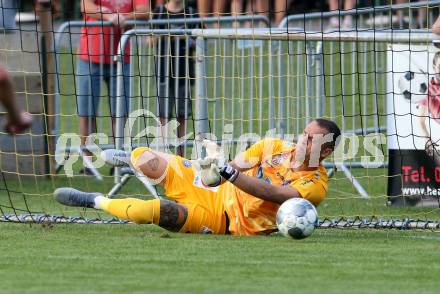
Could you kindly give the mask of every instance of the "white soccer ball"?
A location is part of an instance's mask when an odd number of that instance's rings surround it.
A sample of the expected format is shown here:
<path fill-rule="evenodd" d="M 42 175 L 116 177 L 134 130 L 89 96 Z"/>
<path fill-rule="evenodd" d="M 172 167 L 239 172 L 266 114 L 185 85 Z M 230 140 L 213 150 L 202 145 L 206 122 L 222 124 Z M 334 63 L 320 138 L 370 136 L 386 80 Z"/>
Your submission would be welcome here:
<path fill-rule="evenodd" d="M 425 98 L 428 93 L 429 78 L 427 74 L 407 71 L 399 78 L 398 82 L 398 86 L 400 93 L 408 102 L 413 103 L 417 103 L 421 102 Z"/>
<path fill-rule="evenodd" d="M 305 199 L 301 198 L 291 198 L 283 203 L 279 208 L 276 216 L 276 220 L 277 226 L 281 234 L 287 237 L 290 237 L 294 239 L 302 239 L 310 236 L 313 232 L 317 223 L 318 219 L 318 215 L 316 210 L 312 203 Z"/>

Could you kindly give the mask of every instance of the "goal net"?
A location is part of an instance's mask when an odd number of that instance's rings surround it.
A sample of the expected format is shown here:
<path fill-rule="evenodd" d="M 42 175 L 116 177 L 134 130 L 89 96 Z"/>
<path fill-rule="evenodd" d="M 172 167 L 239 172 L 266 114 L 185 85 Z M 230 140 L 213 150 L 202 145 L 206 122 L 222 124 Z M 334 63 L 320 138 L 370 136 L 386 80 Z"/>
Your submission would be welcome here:
<path fill-rule="evenodd" d="M 56 188 L 68 186 L 87 191 L 100 192 L 115 197 L 165 197 L 163 190 L 150 184 L 127 168 L 113 169 L 96 158 L 100 151 L 107 148 L 128 149 L 144 146 L 171 153 L 181 152 L 186 158 L 195 159 L 203 155 L 202 140 L 207 138 L 218 142 L 229 160 L 261 138 L 278 137 L 293 143 L 311 119 L 320 117 L 334 120 L 343 132 L 341 143 L 333 156 L 324 162 L 330 176 L 328 194 L 318 209 L 321 227 L 414 228 L 438 229 L 440 216 L 437 187 L 440 183 L 440 174 L 437 170 L 436 112 L 430 98 L 430 83 L 437 73 L 433 67 L 437 49 L 431 42 L 436 37 L 427 30 L 436 12 L 436 0 L 429 4 L 424 3 L 328 13 L 288 16 L 277 28 L 269 27 L 266 17 L 206 18 L 202 30 L 199 18 L 161 19 L 131 23 L 130 31 L 120 41 L 111 39 L 108 52 L 79 48 L 85 39 L 102 49 L 108 33 L 113 39 L 117 34 L 112 25 L 104 22 L 88 22 L 89 35 L 84 39 L 84 20 L 52 25 L 48 33 L 42 33 L 40 25 L 21 25 L 10 34 L 0 34 L 0 61 L 13 77 L 19 105 L 33 114 L 34 124 L 30 132 L 12 137 L 2 132 L 1 150 L 2 184 L 0 188 L 0 220 L 23 222 L 121 222 L 95 210 L 62 207 L 53 201 L 52 194 Z M 182 95 L 189 102 L 162 105 L 159 101 Z M 100 103 L 82 106 L 79 98 L 89 94 Z M 46 40 L 39 40 L 36 32 L 53 37 L 53 47 L 42 46 Z M 83 108 L 92 109 L 96 122 L 83 120 Z M 87 142 L 81 141 L 80 126 L 92 134 Z M 341 27 L 347 16 L 351 26 Z M 128 122 L 130 133 L 124 129 Z M 425 22 L 418 19 L 425 14 Z M 413 29 L 423 23 L 422 29 Z"/>

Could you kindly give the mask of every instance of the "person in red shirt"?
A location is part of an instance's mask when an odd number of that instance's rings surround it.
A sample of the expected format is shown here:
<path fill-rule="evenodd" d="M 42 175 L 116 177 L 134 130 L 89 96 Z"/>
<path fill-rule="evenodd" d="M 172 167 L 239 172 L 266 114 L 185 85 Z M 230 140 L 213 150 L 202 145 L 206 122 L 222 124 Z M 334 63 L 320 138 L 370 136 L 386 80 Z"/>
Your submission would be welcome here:
<path fill-rule="evenodd" d="M 80 119 L 80 128 L 81 144 L 84 145 L 90 133 L 96 132 L 96 117 L 98 106 L 100 100 L 101 84 L 101 79 L 106 82 L 109 99 L 110 111 L 112 119 L 116 116 L 116 64 L 113 60 L 113 57 L 117 52 L 118 45 L 122 34 L 125 28 L 125 21 L 132 19 L 145 19 L 149 17 L 150 5 L 149 0 L 81 0 L 81 10 L 84 16 L 84 21 L 108 21 L 114 24 L 114 26 L 84 27 L 81 30 L 80 41 L 77 53 L 76 80 L 77 108 Z M 129 67 L 129 48 L 127 47 L 124 58 L 123 74 L 124 76 L 124 94 L 123 98 L 125 102 L 122 108 L 122 114 L 125 118 L 128 109 Z M 91 156 L 90 152 L 85 149 L 84 156 Z M 83 169 L 85 173 L 89 173 L 87 169 Z M 114 119 L 112 121 L 114 125 Z"/>

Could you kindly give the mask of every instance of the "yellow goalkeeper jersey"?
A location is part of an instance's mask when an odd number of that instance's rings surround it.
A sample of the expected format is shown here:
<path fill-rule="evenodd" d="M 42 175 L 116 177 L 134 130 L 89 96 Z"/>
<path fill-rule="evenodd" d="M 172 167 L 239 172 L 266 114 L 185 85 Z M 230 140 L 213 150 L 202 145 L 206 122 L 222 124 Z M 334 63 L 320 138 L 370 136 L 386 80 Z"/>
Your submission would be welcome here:
<path fill-rule="evenodd" d="M 294 155 L 295 147 L 279 139 L 265 139 L 256 143 L 244 152 L 244 157 L 248 162 L 253 163 L 253 167 L 245 172 L 246 175 L 256 177 L 269 183 L 275 185 L 291 185 L 300 193 L 302 197 L 310 201 L 316 206 L 325 198 L 328 186 L 327 187 L 328 177 L 325 169 L 321 164 L 316 170 L 295 172 L 290 167 L 290 163 Z M 224 208 L 228 215 L 230 222 L 229 230 L 232 234 L 241 235 L 247 235 L 266 234 L 276 230 L 275 216 L 279 205 L 275 203 L 257 198 L 242 191 L 230 183 L 227 182 L 219 187 L 218 196 L 222 195 L 224 204 Z"/>

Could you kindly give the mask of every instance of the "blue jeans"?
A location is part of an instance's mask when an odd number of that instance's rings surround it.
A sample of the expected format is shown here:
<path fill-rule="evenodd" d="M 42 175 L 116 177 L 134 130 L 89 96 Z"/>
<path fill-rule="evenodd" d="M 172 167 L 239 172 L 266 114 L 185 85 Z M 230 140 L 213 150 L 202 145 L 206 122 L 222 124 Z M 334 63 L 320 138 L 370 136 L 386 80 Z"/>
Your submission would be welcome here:
<path fill-rule="evenodd" d="M 0 0 L 0 28 L 3 28 L 9 30 L 15 30 L 16 28 L 15 16 L 18 11 L 18 7 L 20 6 L 20 1 L 18 0 Z"/>
<path fill-rule="evenodd" d="M 116 99 L 117 95 L 116 91 L 117 81 L 117 66 L 114 64 L 102 64 L 90 62 L 79 58 L 77 59 L 76 76 L 76 83 L 77 105 L 78 115 L 84 117 L 96 117 L 99 104 L 100 98 L 109 103 L 111 116 L 116 117 Z M 122 111 L 121 116 L 126 116 L 129 108 L 128 102 L 129 92 L 129 78 L 130 72 L 128 64 L 123 64 L 123 82 Z M 101 91 L 101 78 L 105 81 L 107 88 L 109 100 L 100 95 Z"/>

